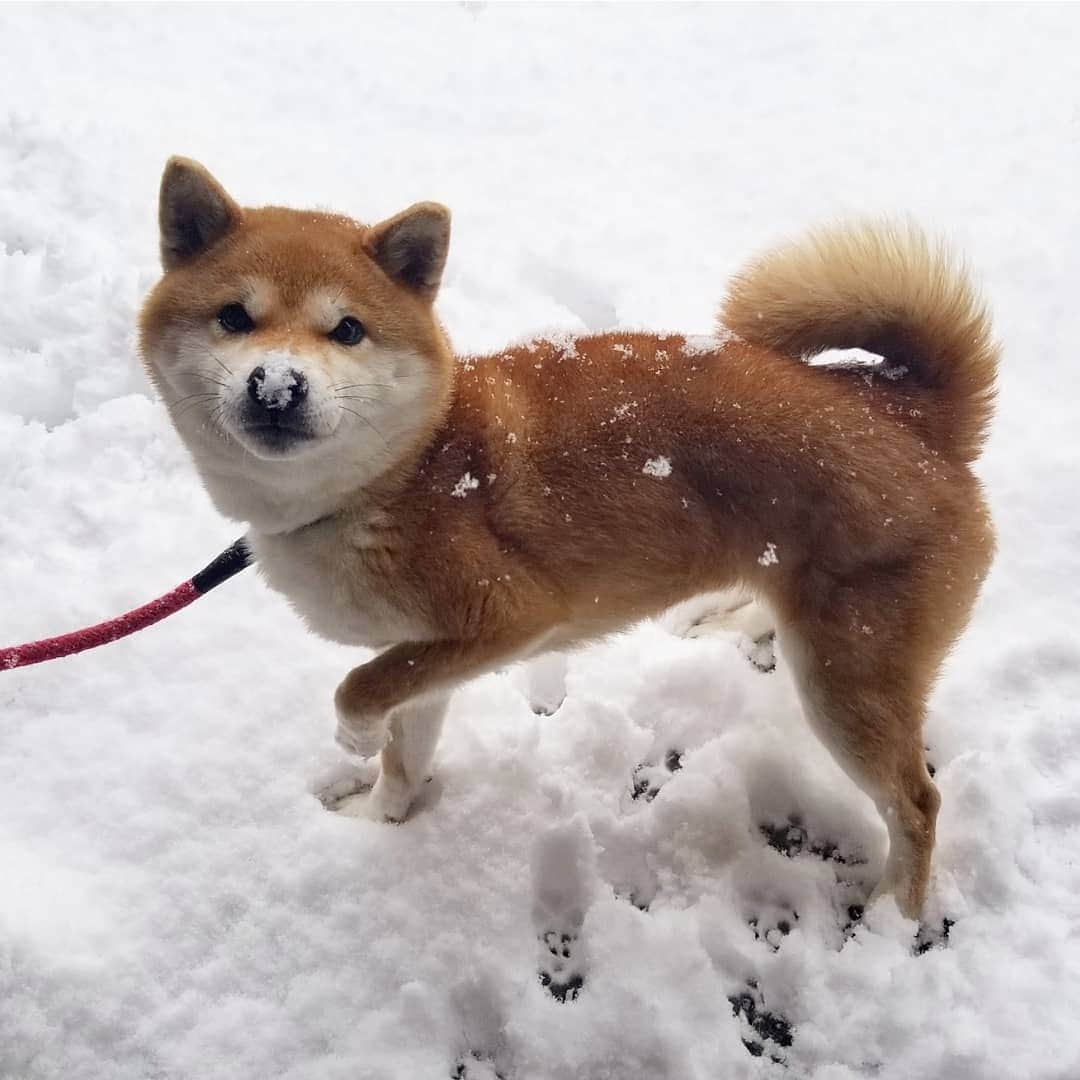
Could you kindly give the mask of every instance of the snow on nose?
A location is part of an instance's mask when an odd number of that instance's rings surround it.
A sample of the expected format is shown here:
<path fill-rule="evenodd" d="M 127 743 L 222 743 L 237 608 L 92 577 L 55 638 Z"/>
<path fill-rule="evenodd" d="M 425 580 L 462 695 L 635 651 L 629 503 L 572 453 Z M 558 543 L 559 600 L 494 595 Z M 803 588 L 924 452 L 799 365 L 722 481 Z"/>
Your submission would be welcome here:
<path fill-rule="evenodd" d="M 267 410 L 284 410 L 299 404 L 306 395 L 307 381 L 303 373 L 294 366 L 294 358 L 286 354 L 270 354 L 261 365 L 253 369 L 248 378 L 248 393 L 253 401 Z"/>

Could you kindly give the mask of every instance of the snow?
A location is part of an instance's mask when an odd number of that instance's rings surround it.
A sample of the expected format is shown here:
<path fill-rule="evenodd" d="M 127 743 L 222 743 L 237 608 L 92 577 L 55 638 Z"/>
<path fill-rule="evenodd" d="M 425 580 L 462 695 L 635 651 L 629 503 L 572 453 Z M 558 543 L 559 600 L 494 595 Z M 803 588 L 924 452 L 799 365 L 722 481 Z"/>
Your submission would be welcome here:
<path fill-rule="evenodd" d="M 682 637 L 668 618 L 577 654 L 479 678 L 455 699 L 425 806 L 400 828 L 329 815 L 309 793 L 315 777 L 336 761 L 331 695 L 357 653 L 316 640 L 252 572 L 156 627 L 91 654 L 0 674 L 0 1078 L 11 1080 L 550 1078 L 702 1080 L 759 1076 L 1067 1080 L 1080 1076 L 1080 638 L 1080 548 L 1076 244 L 1078 10 L 1068 6 L 804 7 L 467 5 L 434 7 L 14 6 L 0 7 L 0 639 L 12 644 L 92 623 L 162 593 L 231 543 L 238 530 L 215 514 L 133 353 L 134 317 L 157 273 L 154 195 L 167 154 L 202 159 L 242 201 L 326 205 L 373 221 L 427 198 L 452 207 L 455 235 L 438 310 L 460 350 L 477 353 L 532 336 L 647 326 L 706 336 L 726 277 L 764 244 L 844 214 L 905 213 L 950 237 L 982 277 L 1005 348 L 998 421 L 979 467 L 996 513 L 1001 550 L 970 629 L 954 652 L 933 697 L 925 737 L 944 801 L 922 942 L 887 903 L 844 928 L 882 866 L 886 836 L 873 807 L 829 761 L 804 722 L 782 659 L 770 675 L 748 663 L 735 636 Z"/>
<path fill-rule="evenodd" d="M 761 566 L 766 567 L 779 564 L 779 559 L 777 552 L 777 548 L 775 542 L 767 542 L 764 551 L 758 557 L 757 561 Z"/>
<path fill-rule="evenodd" d="M 263 374 L 261 380 L 256 380 L 256 396 L 268 409 L 282 409 L 288 405 L 292 396 L 292 390 L 299 383 L 289 355 L 270 354 L 262 366 Z"/>
<path fill-rule="evenodd" d="M 723 328 L 722 334 L 686 334 L 681 352 L 689 356 L 701 356 L 714 354 L 719 344 L 735 339 L 735 335 Z"/>
<path fill-rule="evenodd" d="M 643 466 L 642 471 L 645 475 L 657 478 L 665 478 L 670 476 L 672 472 L 672 465 L 670 459 L 664 456 L 656 456 L 658 457 L 648 459 Z"/>
<path fill-rule="evenodd" d="M 474 477 L 467 471 L 456 483 L 451 491 L 451 497 L 465 498 L 469 491 L 477 489 L 480 483 L 479 479 Z"/>

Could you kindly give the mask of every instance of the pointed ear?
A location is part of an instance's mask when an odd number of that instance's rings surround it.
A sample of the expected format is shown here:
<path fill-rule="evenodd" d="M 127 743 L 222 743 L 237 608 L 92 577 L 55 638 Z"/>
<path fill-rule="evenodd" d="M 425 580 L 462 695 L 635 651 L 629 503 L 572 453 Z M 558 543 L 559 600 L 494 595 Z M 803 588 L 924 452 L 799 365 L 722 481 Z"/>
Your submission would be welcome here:
<path fill-rule="evenodd" d="M 371 256 L 390 277 L 409 288 L 432 299 L 438 289 L 447 255 L 450 235 L 450 212 L 445 206 L 431 202 L 422 202 L 369 229 L 365 239 L 365 247 Z"/>
<path fill-rule="evenodd" d="M 211 246 L 231 230 L 240 219 L 241 210 L 206 169 L 193 160 L 181 157 L 171 157 L 166 164 L 161 183 L 159 207 L 161 258 L 164 269 L 168 271 L 186 262 Z"/>

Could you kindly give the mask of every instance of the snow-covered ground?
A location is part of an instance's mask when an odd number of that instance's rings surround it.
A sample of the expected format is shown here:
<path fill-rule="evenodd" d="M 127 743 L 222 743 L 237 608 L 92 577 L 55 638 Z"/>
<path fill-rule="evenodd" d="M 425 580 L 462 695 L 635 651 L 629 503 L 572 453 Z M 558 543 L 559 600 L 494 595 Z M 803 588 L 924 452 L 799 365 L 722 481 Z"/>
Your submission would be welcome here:
<path fill-rule="evenodd" d="M 478 3 L 442 7 L 0 6 L 0 645 L 76 628 L 159 594 L 203 564 L 242 530 L 213 512 L 133 354 L 133 319 L 156 274 L 155 195 L 163 159 L 176 151 L 202 159 L 243 202 L 321 203 L 373 221 L 424 197 L 452 206 L 456 231 L 440 310 L 459 349 L 480 350 L 540 330 L 634 325 L 707 332 L 727 275 L 756 248 L 837 214 L 898 210 L 948 234 L 980 273 L 1005 345 L 998 422 L 981 465 L 1000 527 L 1000 556 L 974 620 L 936 691 L 926 737 L 944 801 L 921 953 L 907 924 L 885 906 L 851 927 L 848 912 L 881 867 L 886 838 L 873 807 L 833 766 L 804 726 L 785 669 L 761 673 L 729 635 L 687 640 L 668 619 L 569 658 L 561 707 L 557 662 L 483 678 L 457 696 L 426 807 L 401 828 L 327 814 L 308 789 L 334 757 L 330 694 L 355 655 L 311 637 L 251 572 L 166 623 L 94 654 L 0 675 L 0 1078 L 264 1080 L 485 1080 L 711 1080 L 755 1076 L 1074 1080 L 1080 1076 L 1080 471 L 1079 9 L 1072 7 L 502 7 Z"/>

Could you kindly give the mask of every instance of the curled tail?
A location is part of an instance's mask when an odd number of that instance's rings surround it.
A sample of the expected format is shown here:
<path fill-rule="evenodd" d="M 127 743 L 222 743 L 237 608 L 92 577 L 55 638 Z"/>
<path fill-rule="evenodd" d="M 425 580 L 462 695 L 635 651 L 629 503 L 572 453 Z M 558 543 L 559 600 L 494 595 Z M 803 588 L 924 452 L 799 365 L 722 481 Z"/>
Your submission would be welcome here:
<path fill-rule="evenodd" d="M 790 356 L 807 357 L 829 348 L 860 348 L 884 357 L 897 386 L 930 396 L 935 406 L 928 436 L 940 450 L 958 461 L 971 462 L 979 455 L 993 408 L 995 378 L 999 349 L 993 338 L 988 314 L 963 268 L 941 247 L 931 246 L 924 234 L 911 224 L 860 223 L 816 231 L 802 241 L 764 254 L 734 277 L 721 310 L 721 323 L 744 339 Z"/>

